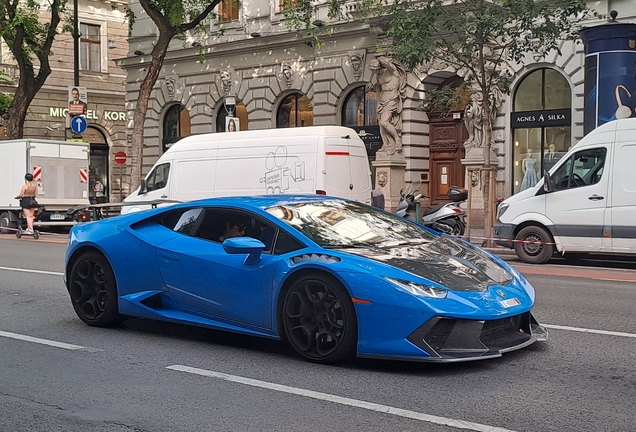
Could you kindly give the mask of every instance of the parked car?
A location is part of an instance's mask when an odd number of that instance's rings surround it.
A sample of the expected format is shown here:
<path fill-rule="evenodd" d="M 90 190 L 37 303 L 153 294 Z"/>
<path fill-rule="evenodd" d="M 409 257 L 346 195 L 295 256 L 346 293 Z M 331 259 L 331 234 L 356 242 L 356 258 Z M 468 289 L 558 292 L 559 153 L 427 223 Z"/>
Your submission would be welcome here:
<path fill-rule="evenodd" d="M 538 324 L 531 312 L 535 298 L 534 289 L 518 272 L 498 258 L 461 239 L 440 234 L 398 216 L 363 203 L 333 197 L 272 195 L 268 196 L 221 198 L 195 201 L 78 225 L 71 230 L 64 277 L 75 312 L 89 326 L 108 327 L 128 317 L 140 317 L 286 340 L 300 356 L 318 363 L 334 363 L 354 356 L 437 362 L 453 362 L 493 358 L 547 338 L 547 330 Z"/>

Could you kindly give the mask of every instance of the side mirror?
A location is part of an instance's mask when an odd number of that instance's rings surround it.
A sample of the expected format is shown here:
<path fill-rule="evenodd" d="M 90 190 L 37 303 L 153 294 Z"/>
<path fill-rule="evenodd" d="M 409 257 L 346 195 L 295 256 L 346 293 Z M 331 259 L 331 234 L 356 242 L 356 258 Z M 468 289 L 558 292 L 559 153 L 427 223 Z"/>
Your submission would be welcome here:
<path fill-rule="evenodd" d="M 231 238 L 225 240 L 222 245 L 226 253 L 231 254 L 249 254 L 244 263 L 246 265 L 251 265 L 260 261 L 262 252 L 266 247 L 264 243 L 256 239 L 248 237 L 237 237 Z"/>
<path fill-rule="evenodd" d="M 543 187 L 544 191 L 548 193 L 553 191 L 555 190 L 553 182 L 548 172 L 547 171 L 544 175 L 544 182 Z"/>
<path fill-rule="evenodd" d="M 141 182 L 139 191 L 139 195 L 146 194 L 147 192 L 147 187 L 145 179 L 142 179 Z"/>

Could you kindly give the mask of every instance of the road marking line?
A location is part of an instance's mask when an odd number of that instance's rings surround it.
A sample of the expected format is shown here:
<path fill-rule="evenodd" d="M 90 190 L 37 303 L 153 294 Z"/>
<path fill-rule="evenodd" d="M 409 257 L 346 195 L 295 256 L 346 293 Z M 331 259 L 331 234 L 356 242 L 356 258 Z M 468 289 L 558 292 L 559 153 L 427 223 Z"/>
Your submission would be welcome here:
<path fill-rule="evenodd" d="M 65 274 L 62 272 L 57 272 L 40 270 L 24 269 L 20 268 L 2 267 L 0 265 L 0 270 L 3 270 L 14 271 L 32 273 L 44 274 L 51 275 L 62 276 Z"/>
<path fill-rule="evenodd" d="M 441 425 L 467 430 L 483 432 L 514 432 L 510 430 L 466 421 L 430 415 L 422 413 L 364 401 L 298 388 L 217 372 L 180 365 L 167 366 L 167 369 L 229 381 L 251 386 L 307 397 L 315 399 L 368 410 Z"/>
<path fill-rule="evenodd" d="M 636 338 L 636 334 L 631 333 L 619 332 L 581 328 L 565 326 L 545 324 L 541 324 L 547 328 L 554 329 L 572 331 L 586 333 L 590 333 L 604 335 L 608 335 L 622 337 L 632 338 Z"/>
<path fill-rule="evenodd" d="M 54 347 L 74 351 L 99 352 L 104 350 L 99 349 L 81 346 L 60 342 L 49 340 L 8 332 L 0 331 L 0 337 L 3 337 L 30 342 Z"/>

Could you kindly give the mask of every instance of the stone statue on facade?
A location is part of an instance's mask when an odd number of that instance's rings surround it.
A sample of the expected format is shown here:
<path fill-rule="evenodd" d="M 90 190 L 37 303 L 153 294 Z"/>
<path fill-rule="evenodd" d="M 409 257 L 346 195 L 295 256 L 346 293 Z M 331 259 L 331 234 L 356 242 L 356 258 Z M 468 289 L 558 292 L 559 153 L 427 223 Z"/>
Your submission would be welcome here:
<path fill-rule="evenodd" d="M 364 59 L 361 55 L 357 53 L 354 53 L 350 55 L 350 63 L 353 70 L 354 79 L 358 81 L 361 79 L 362 75 L 362 67 Z"/>
<path fill-rule="evenodd" d="M 222 70 L 220 75 L 222 87 L 223 89 L 224 95 L 227 96 L 231 94 L 232 82 L 231 75 L 230 71 L 226 70 Z"/>
<path fill-rule="evenodd" d="M 383 144 L 379 151 L 383 151 L 390 155 L 402 151 L 402 139 L 401 135 L 402 127 L 402 121 L 401 114 L 403 107 L 403 103 L 406 96 L 406 89 L 407 75 L 405 70 L 399 62 L 385 56 L 379 56 L 369 62 L 369 70 L 373 73 L 376 83 L 370 82 L 366 85 L 368 89 L 375 89 L 377 102 L 377 117 Z"/>
<path fill-rule="evenodd" d="M 471 98 L 465 109 L 464 116 L 464 122 L 468 132 L 468 138 L 464 143 L 465 149 L 476 148 L 483 148 L 485 143 L 483 97 L 481 91 L 472 91 Z M 499 89 L 495 87 L 489 96 L 489 100 L 491 127 L 493 126 L 498 112 L 503 104 L 504 99 L 503 95 Z"/>

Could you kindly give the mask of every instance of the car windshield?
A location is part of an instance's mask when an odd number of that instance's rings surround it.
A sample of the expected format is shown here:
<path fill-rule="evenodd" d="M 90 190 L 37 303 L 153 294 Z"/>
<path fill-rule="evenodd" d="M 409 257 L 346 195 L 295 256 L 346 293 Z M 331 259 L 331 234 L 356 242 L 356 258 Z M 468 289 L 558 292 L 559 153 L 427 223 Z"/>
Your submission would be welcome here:
<path fill-rule="evenodd" d="M 328 248 L 380 246 L 390 246 L 402 244 L 427 243 L 437 238 L 425 229 L 402 218 L 361 203 L 336 200 L 326 200 L 328 201 L 293 203 L 267 208 L 268 212 L 302 233 L 320 246 Z"/>

